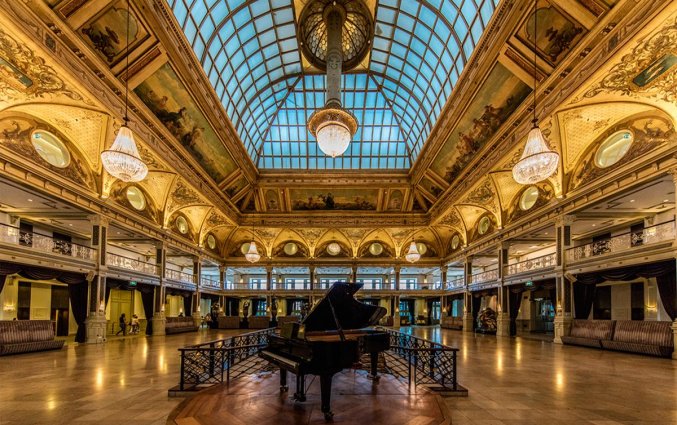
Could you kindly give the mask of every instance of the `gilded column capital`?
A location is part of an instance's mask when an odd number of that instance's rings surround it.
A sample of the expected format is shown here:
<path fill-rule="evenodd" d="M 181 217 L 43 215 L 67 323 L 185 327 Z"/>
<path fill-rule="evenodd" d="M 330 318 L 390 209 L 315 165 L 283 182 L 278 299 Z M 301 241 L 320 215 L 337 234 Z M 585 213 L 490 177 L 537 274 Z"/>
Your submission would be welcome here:
<path fill-rule="evenodd" d="M 558 227 L 567 226 L 571 226 L 574 222 L 577 216 L 569 214 L 567 215 L 562 215 L 555 218 L 555 225 Z"/>
<path fill-rule="evenodd" d="M 88 216 L 88 219 L 92 225 L 95 225 L 107 227 L 110 223 L 110 219 L 107 217 L 97 214 L 92 214 Z"/>

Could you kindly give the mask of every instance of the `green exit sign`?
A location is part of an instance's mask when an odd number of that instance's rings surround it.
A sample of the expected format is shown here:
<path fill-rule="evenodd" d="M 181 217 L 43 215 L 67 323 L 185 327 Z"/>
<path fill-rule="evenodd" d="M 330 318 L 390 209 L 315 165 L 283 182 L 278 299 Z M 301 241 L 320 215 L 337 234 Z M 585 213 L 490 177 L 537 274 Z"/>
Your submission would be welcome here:
<path fill-rule="evenodd" d="M 137 286 L 137 282 L 135 281 L 130 281 L 129 284 L 130 287 L 135 287 Z"/>
<path fill-rule="evenodd" d="M 534 285 L 533 281 L 527 281 L 526 283 L 525 281 L 525 286 L 528 287 L 533 287 Z"/>

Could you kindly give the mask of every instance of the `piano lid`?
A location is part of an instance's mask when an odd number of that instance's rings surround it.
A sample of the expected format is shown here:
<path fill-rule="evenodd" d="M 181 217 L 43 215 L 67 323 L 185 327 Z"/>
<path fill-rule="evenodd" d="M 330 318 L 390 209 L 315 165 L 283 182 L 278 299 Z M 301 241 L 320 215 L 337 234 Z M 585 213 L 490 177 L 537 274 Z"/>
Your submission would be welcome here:
<path fill-rule="evenodd" d="M 374 325 L 387 313 L 385 308 L 362 303 L 354 298 L 354 294 L 361 288 L 363 284 L 350 284 L 338 282 L 333 284 L 323 297 L 310 311 L 302 323 L 307 331 L 314 331 L 337 330 L 337 322 L 343 330 L 358 329 Z"/>

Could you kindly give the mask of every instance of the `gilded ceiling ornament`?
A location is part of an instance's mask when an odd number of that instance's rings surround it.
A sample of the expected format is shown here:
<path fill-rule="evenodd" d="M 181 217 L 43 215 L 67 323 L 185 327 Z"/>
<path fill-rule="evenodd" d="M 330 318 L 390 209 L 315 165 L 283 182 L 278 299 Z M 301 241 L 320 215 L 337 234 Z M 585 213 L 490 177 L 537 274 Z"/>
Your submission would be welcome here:
<path fill-rule="evenodd" d="M 452 227 L 462 227 L 462 223 L 460 218 L 455 210 L 453 210 L 438 222 L 440 223 L 438 224 Z"/>
<path fill-rule="evenodd" d="M 281 231 L 280 229 L 259 228 L 255 228 L 254 231 L 259 237 L 267 243 L 268 243 L 274 239 Z"/>
<path fill-rule="evenodd" d="M 495 195 L 490 181 L 487 179 L 484 183 L 474 190 L 467 195 L 464 201 L 464 203 L 476 204 L 489 207 L 492 209 L 496 209 L 493 200 Z"/>
<path fill-rule="evenodd" d="M 578 102 L 585 98 L 592 98 L 604 92 L 619 94 L 623 96 L 635 96 L 635 93 L 641 93 L 644 97 L 648 96 L 666 102 L 677 102 L 677 73 L 674 68 L 677 58 L 675 47 L 677 43 L 677 17 L 667 22 L 658 32 L 644 39 L 628 54 L 624 55 L 619 63 L 612 67 L 604 78 L 600 82 L 595 84 L 579 98 L 575 99 L 572 103 Z"/>
<path fill-rule="evenodd" d="M 181 181 L 178 181 L 176 187 L 171 196 L 175 204 L 180 207 L 191 204 L 197 204 L 202 202 L 197 192 L 191 189 L 187 186 Z"/>
<path fill-rule="evenodd" d="M 355 246 L 362 240 L 365 235 L 371 229 L 355 228 L 353 229 L 342 229 L 343 233 L 348 237 Z"/>
<path fill-rule="evenodd" d="M 25 44 L 19 42 L 0 29 L 0 97 L 6 101 L 29 100 L 40 98 L 65 96 L 73 100 L 80 101 L 84 100 L 83 96 L 75 91 L 70 89 L 51 66 L 47 65 L 45 59 L 39 57 Z"/>
<path fill-rule="evenodd" d="M 303 236 L 308 242 L 310 246 L 314 246 L 316 242 L 324 232 L 324 230 L 319 228 L 315 228 L 311 229 L 299 229 L 295 231 Z"/>
<path fill-rule="evenodd" d="M 207 226 L 210 230 L 216 227 L 220 226 L 229 225 L 230 223 L 229 222 L 224 216 L 213 210 L 212 211 L 206 221 Z"/>

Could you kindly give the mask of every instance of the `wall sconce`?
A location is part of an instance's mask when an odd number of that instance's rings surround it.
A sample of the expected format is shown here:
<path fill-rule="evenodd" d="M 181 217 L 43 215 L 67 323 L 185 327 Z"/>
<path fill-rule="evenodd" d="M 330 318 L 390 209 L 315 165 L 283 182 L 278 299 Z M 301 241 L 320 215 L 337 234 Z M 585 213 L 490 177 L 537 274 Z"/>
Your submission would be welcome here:
<path fill-rule="evenodd" d="M 99 312 L 105 312 L 105 303 L 103 300 L 101 303 L 100 301 Z"/>
<path fill-rule="evenodd" d="M 7 303 L 3 306 L 3 310 L 8 312 L 12 312 L 16 310 L 16 309 L 13 303 Z"/>

